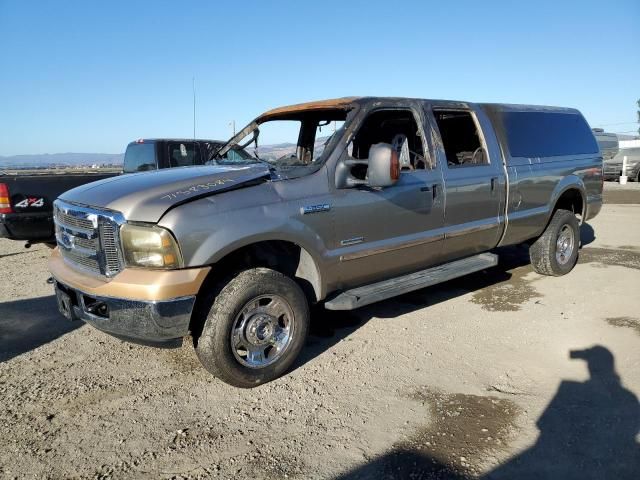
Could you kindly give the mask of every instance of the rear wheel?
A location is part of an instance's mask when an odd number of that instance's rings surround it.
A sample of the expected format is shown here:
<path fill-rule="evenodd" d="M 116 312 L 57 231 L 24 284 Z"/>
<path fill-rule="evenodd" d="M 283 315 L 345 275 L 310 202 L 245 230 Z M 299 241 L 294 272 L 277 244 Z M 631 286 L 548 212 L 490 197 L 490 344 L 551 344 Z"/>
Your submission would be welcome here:
<path fill-rule="evenodd" d="M 297 357 L 305 342 L 309 323 L 309 309 L 305 295 L 294 280 L 278 272 L 265 268 L 257 268 L 241 272 L 223 287 L 212 303 L 196 346 L 196 352 L 202 364 L 209 372 L 229 384 L 245 388 L 253 387 L 272 380 L 284 374 Z"/>
<path fill-rule="evenodd" d="M 554 214 L 549 224 L 542 235 L 532 244 L 529 251 L 532 265 L 536 272 L 544 275 L 559 276 L 569 273 L 577 263 L 579 244 L 579 225 L 578 220 L 574 214 L 567 210 L 559 209 Z"/>

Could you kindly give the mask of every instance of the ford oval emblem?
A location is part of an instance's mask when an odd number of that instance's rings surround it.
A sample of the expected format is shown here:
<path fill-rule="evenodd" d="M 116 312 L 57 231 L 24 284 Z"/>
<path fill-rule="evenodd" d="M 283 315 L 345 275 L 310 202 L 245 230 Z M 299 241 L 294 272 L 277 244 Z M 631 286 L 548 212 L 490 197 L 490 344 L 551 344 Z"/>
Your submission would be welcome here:
<path fill-rule="evenodd" d="M 62 245 L 63 246 L 68 249 L 72 248 L 74 246 L 73 237 L 64 232 L 63 231 L 60 237 L 60 241 Z"/>

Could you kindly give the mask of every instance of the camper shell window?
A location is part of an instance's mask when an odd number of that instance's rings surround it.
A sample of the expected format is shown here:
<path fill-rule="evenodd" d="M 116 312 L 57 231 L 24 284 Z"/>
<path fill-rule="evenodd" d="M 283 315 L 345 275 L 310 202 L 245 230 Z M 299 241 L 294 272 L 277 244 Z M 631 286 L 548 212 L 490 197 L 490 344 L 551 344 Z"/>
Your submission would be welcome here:
<path fill-rule="evenodd" d="M 526 157 L 531 158 L 583 154 L 599 154 L 598 145 L 590 128 L 582 116 L 577 113 L 529 111 L 531 112 L 502 112 L 502 120 L 509 150 L 512 157 Z"/>

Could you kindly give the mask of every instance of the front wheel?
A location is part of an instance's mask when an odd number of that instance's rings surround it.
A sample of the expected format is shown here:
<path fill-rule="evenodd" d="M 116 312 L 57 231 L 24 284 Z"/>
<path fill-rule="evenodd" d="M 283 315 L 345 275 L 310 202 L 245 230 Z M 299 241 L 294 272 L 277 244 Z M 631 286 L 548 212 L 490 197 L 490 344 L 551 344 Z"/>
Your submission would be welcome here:
<path fill-rule="evenodd" d="M 529 250 L 532 265 L 535 271 L 540 274 L 554 276 L 560 276 L 569 273 L 577 263 L 579 244 L 579 225 L 578 220 L 574 214 L 567 210 L 557 209 L 543 234 L 532 244 Z"/>
<path fill-rule="evenodd" d="M 225 382 L 238 387 L 250 388 L 272 380 L 282 375 L 292 364 L 300 352 L 305 342 L 309 324 L 309 308 L 305 295 L 294 280 L 278 272 L 265 268 L 255 268 L 241 272 L 225 285 L 213 301 L 196 346 L 196 352 L 200 361 L 208 371 Z"/>

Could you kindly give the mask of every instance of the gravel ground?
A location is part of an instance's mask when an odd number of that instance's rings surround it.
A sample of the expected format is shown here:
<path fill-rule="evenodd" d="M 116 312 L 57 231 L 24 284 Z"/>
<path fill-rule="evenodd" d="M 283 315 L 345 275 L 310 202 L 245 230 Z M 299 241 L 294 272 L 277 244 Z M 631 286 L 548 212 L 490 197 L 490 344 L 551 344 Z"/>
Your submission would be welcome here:
<path fill-rule="evenodd" d="M 604 185 L 604 202 L 611 204 L 640 204 L 640 183 L 636 182 L 629 182 L 624 185 L 622 185 L 617 182 L 611 181 L 607 181 Z"/>
<path fill-rule="evenodd" d="M 20 242 L 0 242 L 0 478 L 477 478 L 522 478 L 525 471 L 538 478 L 636 478 L 640 469 L 640 408 L 637 397 L 640 393 L 640 205 L 605 205 L 600 216 L 582 230 L 584 249 L 572 274 L 559 278 L 537 276 L 530 268 L 525 248 L 501 250 L 501 264 L 496 268 L 348 313 L 318 312 L 313 317 L 313 333 L 295 369 L 283 378 L 252 390 L 237 390 L 209 376 L 199 365 L 188 340 L 180 349 L 164 350 L 128 344 L 79 323 L 67 323 L 57 312 L 46 268 L 48 249 L 40 245 L 26 251 Z"/>

